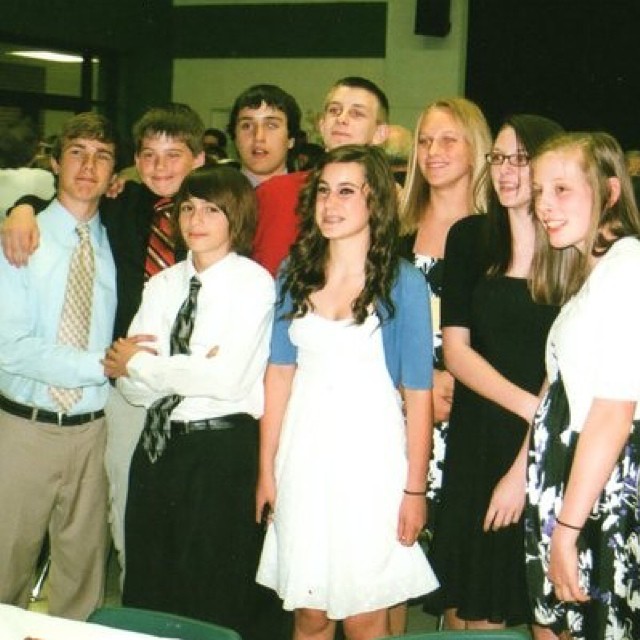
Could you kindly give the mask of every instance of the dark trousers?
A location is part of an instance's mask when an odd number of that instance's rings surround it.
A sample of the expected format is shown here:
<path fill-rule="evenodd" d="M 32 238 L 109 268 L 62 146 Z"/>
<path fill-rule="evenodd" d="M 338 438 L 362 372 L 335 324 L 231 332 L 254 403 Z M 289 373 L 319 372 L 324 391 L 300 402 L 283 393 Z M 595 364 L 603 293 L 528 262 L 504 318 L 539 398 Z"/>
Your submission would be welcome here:
<path fill-rule="evenodd" d="M 254 581 L 263 539 L 262 527 L 255 523 L 255 494 L 258 442 L 257 421 L 247 416 L 247 420 L 233 428 L 172 436 L 162 456 L 153 464 L 140 444 L 135 451 L 131 465 L 125 523 L 126 570 L 123 597 L 124 605 L 169 612 L 216 623 L 237 630 L 244 640 L 271 640 L 290 637 L 286 616 L 276 595 Z"/>

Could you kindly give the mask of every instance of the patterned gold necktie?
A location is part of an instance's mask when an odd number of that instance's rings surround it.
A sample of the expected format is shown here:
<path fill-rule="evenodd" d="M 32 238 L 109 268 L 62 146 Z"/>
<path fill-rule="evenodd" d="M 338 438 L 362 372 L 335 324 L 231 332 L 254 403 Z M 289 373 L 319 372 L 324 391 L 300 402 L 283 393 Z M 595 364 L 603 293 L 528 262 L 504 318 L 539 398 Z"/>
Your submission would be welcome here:
<path fill-rule="evenodd" d="M 91 243 L 88 223 L 77 224 L 76 231 L 79 237 L 79 241 L 72 255 L 67 281 L 65 295 L 57 336 L 57 344 L 72 346 L 83 350 L 87 349 L 89 337 L 95 268 L 94 255 Z M 82 398 L 82 388 L 74 388 L 50 387 L 49 391 L 52 398 L 63 412 L 68 412 L 71 407 Z"/>

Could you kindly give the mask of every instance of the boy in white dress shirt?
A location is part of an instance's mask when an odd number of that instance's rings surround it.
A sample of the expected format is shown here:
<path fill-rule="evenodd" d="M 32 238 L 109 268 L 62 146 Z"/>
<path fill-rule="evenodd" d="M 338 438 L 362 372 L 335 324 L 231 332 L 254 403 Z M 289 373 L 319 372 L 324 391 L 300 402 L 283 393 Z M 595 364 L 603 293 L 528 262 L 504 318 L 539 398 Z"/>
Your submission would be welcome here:
<path fill-rule="evenodd" d="M 255 575 L 262 534 L 253 517 L 257 463 L 258 421 L 263 409 L 263 376 L 267 360 L 275 294 L 272 277 L 261 267 L 241 254 L 249 250 L 255 224 L 256 204 L 254 192 L 247 178 L 232 167 L 221 166 L 195 170 L 185 180 L 176 199 L 174 214 L 180 237 L 189 249 L 188 259 L 150 278 L 127 338 L 114 342 L 105 360 L 109 376 L 118 377 L 118 387 L 131 403 L 147 408 L 147 421 L 132 461 L 125 524 L 126 569 L 122 603 L 131 606 L 172 612 L 234 628 L 247 640 L 253 637 L 260 597 Z"/>

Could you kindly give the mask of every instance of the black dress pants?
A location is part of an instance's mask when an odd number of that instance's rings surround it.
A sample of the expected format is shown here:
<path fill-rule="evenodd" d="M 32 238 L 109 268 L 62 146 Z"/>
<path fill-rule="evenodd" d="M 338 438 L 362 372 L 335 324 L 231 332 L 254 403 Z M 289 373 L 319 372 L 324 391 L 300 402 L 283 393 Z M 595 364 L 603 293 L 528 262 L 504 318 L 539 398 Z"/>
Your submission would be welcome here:
<path fill-rule="evenodd" d="M 244 640 L 271 640 L 290 637 L 288 618 L 275 594 L 254 582 L 263 539 L 262 527 L 255 523 L 255 490 L 257 474 L 258 431 L 256 419 L 248 417 L 234 428 L 198 432 L 172 436 L 162 456 L 153 464 L 139 442 L 132 460 L 125 523 L 126 570 L 123 597 L 123 605 L 174 613 L 211 622 L 237 630 Z"/>

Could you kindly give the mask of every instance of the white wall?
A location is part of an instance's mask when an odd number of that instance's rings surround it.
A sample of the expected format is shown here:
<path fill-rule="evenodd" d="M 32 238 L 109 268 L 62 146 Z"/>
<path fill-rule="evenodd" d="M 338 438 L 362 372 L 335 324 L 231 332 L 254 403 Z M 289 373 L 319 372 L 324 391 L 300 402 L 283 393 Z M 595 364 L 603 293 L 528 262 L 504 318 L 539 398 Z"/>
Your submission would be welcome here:
<path fill-rule="evenodd" d="M 383 59 L 175 59 L 174 64 L 173 100 L 190 104 L 203 118 L 207 126 L 224 127 L 228 111 L 236 96 L 252 84 L 263 83 L 277 84 L 297 98 L 305 116 L 304 127 L 310 132 L 316 115 L 321 108 L 326 91 L 339 77 L 350 75 L 359 75 L 371 79 L 384 89 L 390 100 L 392 122 L 413 128 L 417 115 L 426 104 L 439 97 L 462 94 L 464 89 L 468 0 L 452 0 L 451 20 L 453 28 L 446 38 L 414 36 L 415 0 L 387 0 L 387 57 Z M 218 4 L 228 4 L 230 0 L 174 0 L 174 6 Z M 273 4 L 275 0 L 236 0 L 236 4 Z M 320 3 L 324 0 L 304 0 Z M 359 0 L 343 0 L 350 3 Z"/>

